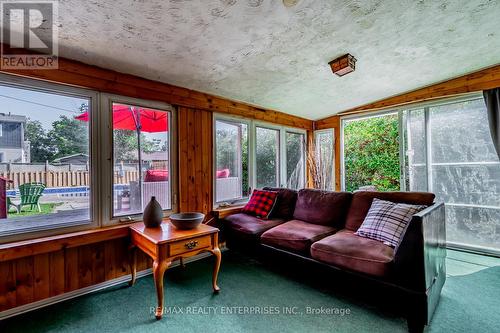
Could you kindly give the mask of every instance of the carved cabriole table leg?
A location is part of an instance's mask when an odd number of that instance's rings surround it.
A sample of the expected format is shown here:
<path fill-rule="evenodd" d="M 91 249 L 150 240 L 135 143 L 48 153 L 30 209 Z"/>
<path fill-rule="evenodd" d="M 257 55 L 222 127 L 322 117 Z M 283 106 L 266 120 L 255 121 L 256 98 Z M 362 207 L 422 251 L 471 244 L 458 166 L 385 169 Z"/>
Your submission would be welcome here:
<path fill-rule="evenodd" d="M 220 289 L 217 284 L 217 282 L 218 274 L 221 262 L 221 253 L 220 249 L 217 247 L 210 251 L 214 255 L 216 260 L 215 261 L 213 273 L 213 282 L 212 280 L 213 289 L 214 293 L 219 293 Z"/>
<path fill-rule="evenodd" d="M 212 245 L 213 249 L 209 251 L 215 256 L 215 261 L 213 273 L 213 282 L 212 280 L 214 294 L 215 293 L 219 293 L 220 289 L 217 284 L 218 273 L 220 268 L 221 260 L 221 252 L 218 246 L 218 235 L 216 232 L 213 236 L 212 241 Z"/>
<path fill-rule="evenodd" d="M 137 249 L 135 245 L 130 245 L 129 248 L 129 263 L 131 275 L 131 281 L 129 281 L 129 286 L 133 286 L 135 284 L 136 278 L 137 255 Z"/>
<path fill-rule="evenodd" d="M 155 285 L 157 294 L 158 304 L 155 315 L 156 319 L 161 319 L 163 314 L 164 306 L 164 291 L 163 280 L 164 274 L 166 270 L 171 263 L 170 261 L 163 261 L 156 259 L 153 263 L 153 272 Z"/>

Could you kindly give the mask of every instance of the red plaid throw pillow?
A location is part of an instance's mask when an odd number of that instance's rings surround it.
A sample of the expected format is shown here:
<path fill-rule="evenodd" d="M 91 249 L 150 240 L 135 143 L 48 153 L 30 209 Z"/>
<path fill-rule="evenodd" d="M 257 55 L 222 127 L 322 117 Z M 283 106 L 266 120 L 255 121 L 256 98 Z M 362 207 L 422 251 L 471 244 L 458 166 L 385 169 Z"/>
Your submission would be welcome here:
<path fill-rule="evenodd" d="M 253 215 L 259 218 L 267 219 L 271 211 L 275 204 L 278 193 L 274 191 L 254 190 L 250 199 L 241 212 L 251 215 Z"/>

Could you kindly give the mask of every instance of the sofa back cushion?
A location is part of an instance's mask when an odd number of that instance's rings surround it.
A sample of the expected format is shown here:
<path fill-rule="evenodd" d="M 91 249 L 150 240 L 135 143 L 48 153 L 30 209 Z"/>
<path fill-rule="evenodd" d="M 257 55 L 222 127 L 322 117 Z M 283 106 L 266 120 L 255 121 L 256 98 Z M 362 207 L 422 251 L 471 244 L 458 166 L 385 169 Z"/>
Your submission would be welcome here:
<path fill-rule="evenodd" d="M 433 193 L 423 192 L 384 192 L 362 191 L 358 191 L 353 194 L 351 205 L 347 216 L 345 228 L 352 231 L 357 231 L 363 222 L 372 204 L 373 199 L 376 198 L 382 200 L 398 203 L 402 203 L 414 205 L 422 205 L 429 206 L 433 204 L 435 196 Z"/>
<path fill-rule="evenodd" d="M 334 226 L 338 228 L 342 228 L 345 221 L 345 217 L 349 207 L 352 195 L 350 192 L 337 192 L 308 189 L 302 189 L 298 192 L 298 196 L 293 218 L 314 224 L 323 225 Z"/>
<path fill-rule="evenodd" d="M 273 187 L 264 187 L 263 190 L 272 191 L 278 192 L 278 196 L 274 207 L 270 214 L 270 218 L 277 218 L 287 220 L 292 220 L 294 211 L 297 198 L 297 191 L 292 189 Z"/>

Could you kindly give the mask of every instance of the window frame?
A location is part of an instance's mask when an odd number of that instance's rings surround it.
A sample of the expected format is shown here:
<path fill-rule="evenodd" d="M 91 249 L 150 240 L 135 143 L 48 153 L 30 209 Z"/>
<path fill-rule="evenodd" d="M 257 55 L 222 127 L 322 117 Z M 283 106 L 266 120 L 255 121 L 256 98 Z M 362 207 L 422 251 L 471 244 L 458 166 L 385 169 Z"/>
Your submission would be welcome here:
<path fill-rule="evenodd" d="M 283 177 L 284 165 L 286 162 L 286 157 L 282 150 L 282 143 L 286 141 L 284 141 L 284 136 L 282 132 L 281 127 L 273 124 L 264 123 L 260 122 L 254 122 L 252 127 L 252 131 L 255 139 L 253 148 L 255 158 L 253 162 L 253 167 L 254 181 L 252 185 L 252 189 L 258 188 L 257 185 L 257 128 L 267 129 L 270 130 L 274 130 L 278 132 L 277 138 L 278 142 L 277 154 L 278 164 L 276 172 L 277 183 L 275 187 L 284 187 Z M 286 175 L 286 169 L 285 172 Z"/>
<path fill-rule="evenodd" d="M 302 158 L 304 171 L 303 169 L 303 183 L 305 188 L 307 184 L 307 151 L 307 131 L 301 131 L 297 129 L 287 128 L 289 127 L 284 127 L 282 134 L 282 140 L 280 141 L 284 143 L 282 150 L 283 156 L 282 161 L 283 167 L 281 171 L 283 176 L 282 177 L 282 183 L 285 185 L 281 187 L 287 187 L 288 179 L 288 171 L 287 158 L 288 160 L 287 151 L 287 134 L 292 134 L 301 135 L 303 140 L 302 143 L 303 147 Z"/>
<path fill-rule="evenodd" d="M 102 228 L 103 227 L 142 221 L 142 214 L 131 215 L 133 220 L 126 219 L 122 216 L 113 218 L 112 186 L 113 180 L 113 149 L 112 110 L 111 103 L 122 103 L 162 110 L 170 112 L 169 123 L 169 167 L 171 194 L 171 209 L 163 211 L 165 218 L 178 210 L 178 149 L 177 126 L 177 108 L 170 104 L 162 102 L 135 98 L 65 85 L 0 73 L 0 85 L 15 88 L 38 92 L 85 99 L 89 101 L 90 118 L 89 123 L 89 168 L 90 172 L 89 215 L 89 220 L 64 223 L 49 226 L 41 225 L 0 233 L 0 244 L 30 239 L 60 235 L 68 233 Z M 50 215 L 46 218 L 50 219 Z"/>
<path fill-rule="evenodd" d="M 177 125 L 177 111 L 175 107 L 167 103 L 156 101 L 134 98 L 120 95 L 105 93 L 101 93 L 100 100 L 101 125 L 102 149 L 101 156 L 105 156 L 101 174 L 106 175 L 101 183 L 101 192 L 104 198 L 108 198 L 102 202 L 101 216 L 102 226 L 107 226 L 143 221 L 143 213 L 120 216 L 114 216 L 113 205 L 114 200 L 113 195 L 114 169 L 113 165 L 114 161 L 113 138 L 112 107 L 113 103 L 116 103 L 160 110 L 170 112 L 170 116 L 168 122 L 169 129 L 168 133 L 169 137 L 169 174 L 171 197 L 171 209 L 163 209 L 163 216 L 167 217 L 174 213 L 178 212 L 178 180 Z"/>
<path fill-rule="evenodd" d="M 419 103 L 408 104 L 379 111 L 367 114 L 357 115 L 347 115 L 341 117 L 341 134 L 340 138 L 341 142 L 341 152 L 340 156 L 341 160 L 341 173 L 342 189 L 345 189 L 344 164 L 344 134 L 343 129 L 345 120 L 353 119 L 359 119 L 393 113 L 399 115 L 400 120 L 400 152 L 402 147 L 405 154 L 400 154 L 402 159 L 399 166 L 404 166 L 408 161 L 406 154 L 408 147 L 408 143 L 405 138 L 407 135 L 407 126 L 401 126 L 404 120 L 405 111 L 423 110 L 424 116 L 424 131 L 423 135 L 426 172 L 425 176 L 427 189 L 426 191 L 432 193 L 434 189 L 432 165 L 434 165 L 432 158 L 432 153 L 431 112 L 430 108 L 451 104 L 482 99 L 481 93 L 473 92 L 457 96 L 437 99 Z M 466 244 L 447 240 L 446 247 L 450 249 L 464 250 L 485 255 L 500 255 L 498 249 L 472 244 Z M 445 202 L 445 205 L 463 207 L 481 207 L 481 205 L 471 204 L 449 203 Z M 491 165 L 500 163 L 500 162 L 487 162 L 472 162 L 478 164 Z"/>
<path fill-rule="evenodd" d="M 345 122 L 383 116 L 390 114 L 396 114 L 399 116 L 400 136 L 400 146 L 406 147 L 404 140 L 406 128 L 401 127 L 403 117 L 401 116 L 405 111 L 419 109 L 425 109 L 432 106 L 436 106 L 456 103 L 462 101 L 466 101 L 472 99 L 479 98 L 483 95 L 477 92 L 472 92 L 457 96 L 435 99 L 427 101 L 414 103 L 405 104 L 400 106 L 390 107 L 376 111 L 351 114 L 341 116 L 340 119 L 340 169 L 341 191 L 345 190 L 345 164 L 344 157 L 345 153 L 344 146 L 344 130 Z M 426 135 L 425 139 L 427 142 L 427 137 L 429 122 L 429 115 L 425 116 Z M 404 165 L 406 162 L 406 155 L 400 153 L 400 165 Z M 426 155 L 430 154 L 429 147 L 426 147 Z M 405 182 L 401 182 L 404 187 Z M 429 186 L 427 191 L 430 191 Z"/>
<path fill-rule="evenodd" d="M 326 128 L 328 129 L 315 130 L 313 135 L 315 152 L 314 152 L 316 159 L 318 156 L 318 151 L 319 147 L 318 142 L 319 136 L 326 133 L 327 134 L 331 135 L 332 139 L 332 171 L 331 169 L 332 175 L 332 183 L 331 185 L 332 191 L 335 191 L 336 183 L 336 175 L 335 168 L 337 155 L 336 157 L 335 152 L 336 139 L 335 134 L 335 128 Z"/>
<path fill-rule="evenodd" d="M 356 114 L 344 116 L 340 117 L 340 173 L 341 187 L 341 191 L 345 191 L 345 138 L 345 124 L 350 121 L 356 121 L 366 119 L 386 116 L 391 114 L 396 115 L 400 118 L 400 114 L 403 110 L 398 108 L 398 109 L 390 108 L 392 109 L 383 110 L 366 114 Z M 400 165 L 404 157 L 400 155 Z M 400 147 L 401 145 L 402 135 L 400 135 Z"/>
<path fill-rule="evenodd" d="M 21 229 L 0 233 L 0 243 L 5 243 L 27 239 L 34 238 L 44 237 L 85 230 L 94 229 L 100 227 L 99 214 L 101 207 L 101 194 L 99 190 L 99 186 L 101 177 L 99 170 L 100 143 L 99 126 L 99 92 L 92 90 L 32 79 L 0 73 L 0 85 L 3 86 L 62 96 L 79 98 L 89 100 L 90 115 L 89 126 L 89 167 L 90 173 L 89 216 L 89 220 L 62 223 L 55 226 L 39 225 Z"/>
<path fill-rule="evenodd" d="M 245 118 L 241 117 L 223 115 L 214 113 L 213 120 L 213 131 L 212 135 L 213 147 L 214 147 L 213 152 L 212 180 L 213 184 L 213 206 L 216 207 L 223 203 L 227 203 L 227 201 L 217 201 L 216 184 L 217 158 L 216 131 L 216 127 L 217 121 L 219 121 L 236 124 L 243 124 L 247 125 L 248 155 L 248 179 L 249 193 L 251 193 L 253 186 L 253 176 L 251 172 L 253 163 L 254 156 L 251 147 L 252 138 L 251 121 Z M 236 205 L 247 202 L 250 196 L 244 196 L 238 199 L 233 199 L 230 203 L 230 205 Z M 240 157 L 241 161 L 243 159 Z"/>
<path fill-rule="evenodd" d="M 246 118 L 241 116 L 237 116 L 217 113 L 214 113 L 213 120 L 213 162 L 212 177 L 214 185 L 216 180 L 216 142 L 215 138 L 216 134 L 216 121 L 219 120 L 228 122 L 241 123 L 247 124 L 248 128 L 248 160 L 249 168 L 248 172 L 249 190 L 249 196 L 229 203 L 224 201 L 220 202 L 216 202 L 216 185 L 213 186 L 213 204 L 214 208 L 219 208 L 221 204 L 226 203 L 230 206 L 239 205 L 247 202 L 251 194 L 252 190 L 256 188 L 256 128 L 261 126 L 261 128 L 278 130 L 279 145 L 278 150 L 279 166 L 278 170 L 279 174 L 279 183 L 277 187 L 286 187 L 287 181 L 286 158 L 286 134 L 289 133 L 303 135 L 304 143 L 304 150 L 303 154 L 304 166 L 304 186 L 307 186 L 307 165 L 306 161 L 308 145 L 307 147 L 307 130 Z"/>
<path fill-rule="evenodd" d="M 279 131 L 278 153 L 279 159 L 279 181 L 277 187 L 286 187 L 287 183 L 287 167 L 286 163 L 287 159 L 286 148 L 286 134 L 288 133 L 299 134 L 303 135 L 304 141 L 304 147 L 303 158 L 305 163 L 306 159 L 307 147 L 307 131 L 302 129 L 285 126 L 266 122 L 258 121 L 252 121 L 252 132 L 255 139 L 256 140 L 256 128 L 258 127 L 277 130 Z M 253 175 L 254 173 L 254 183 L 252 184 L 252 188 L 256 188 L 256 166 L 254 163 Z M 306 169 L 307 169 L 304 162 L 304 186 L 307 184 Z M 256 153 L 256 141 L 252 149 L 255 155 Z M 253 162 L 256 163 L 256 157 Z"/>

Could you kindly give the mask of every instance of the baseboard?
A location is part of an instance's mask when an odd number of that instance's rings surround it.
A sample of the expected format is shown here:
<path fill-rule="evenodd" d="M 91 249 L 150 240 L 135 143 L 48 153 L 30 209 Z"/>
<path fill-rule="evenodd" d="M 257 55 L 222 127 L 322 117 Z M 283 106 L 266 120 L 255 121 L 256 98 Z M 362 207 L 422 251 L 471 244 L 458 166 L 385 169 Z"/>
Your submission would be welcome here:
<path fill-rule="evenodd" d="M 124 283 L 128 283 L 131 279 L 131 275 L 129 274 L 97 284 L 76 290 L 52 297 L 20 306 L 0 312 L 0 320 L 2 320 L 24 313 L 35 310 L 61 302 L 84 295 L 92 293 Z M 204 252 L 192 257 L 185 258 L 183 263 L 188 263 L 211 256 L 212 254 L 208 252 Z M 152 274 L 152 268 L 137 272 L 137 279 Z M 179 266 L 179 261 L 175 261 L 170 267 L 174 267 Z"/>

